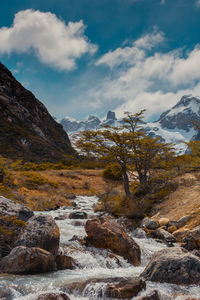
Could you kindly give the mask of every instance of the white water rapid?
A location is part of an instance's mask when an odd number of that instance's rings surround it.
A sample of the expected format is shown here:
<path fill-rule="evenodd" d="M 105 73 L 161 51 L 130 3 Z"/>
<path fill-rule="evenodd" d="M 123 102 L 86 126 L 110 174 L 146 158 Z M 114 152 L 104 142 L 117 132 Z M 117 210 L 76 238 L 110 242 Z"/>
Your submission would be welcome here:
<path fill-rule="evenodd" d="M 60 229 L 61 237 L 61 248 L 65 244 L 68 249 L 68 254 L 74 258 L 78 264 L 75 270 L 64 270 L 50 273 L 35 275 L 28 275 L 20 276 L 6 275 L 0 277 L 0 284 L 5 284 L 12 289 L 13 295 L 12 299 L 19 300 L 36 300 L 37 296 L 45 292 L 56 292 L 63 291 L 67 293 L 71 300 L 85 300 L 106 299 L 104 292 L 106 283 L 102 279 L 121 277 L 135 277 L 141 274 L 153 253 L 164 248 L 166 246 L 151 239 L 140 238 L 135 238 L 133 233 L 132 236 L 139 245 L 142 252 L 142 263 L 140 267 L 135 267 L 126 262 L 122 257 L 109 258 L 109 251 L 92 248 L 87 248 L 81 245 L 73 236 L 84 237 L 85 235 L 84 225 L 87 219 L 71 219 L 67 218 L 70 213 L 76 211 L 86 212 L 89 218 L 96 216 L 93 210 L 94 204 L 98 201 L 97 197 L 92 197 L 80 196 L 75 199 L 76 208 L 68 207 L 61 208 L 55 211 L 43 212 L 43 214 L 48 214 L 57 219 L 64 215 L 66 219 L 56 221 Z M 181 287 L 176 285 L 147 282 L 147 289 L 139 294 L 135 299 L 142 295 L 146 295 L 151 291 L 156 289 L 160 291 L 162 295 L 162 300 L 171 299 L 181 300 L 185 298 L 180 294 L 185 294 L 191 297 L 196 297 L 200 296 L 200 287 L 196 286 L 191 286 Z M 88 282 L 82 291 L 74 290 L 68 292 L 67 287 L 70 283 L 79 282 L 83 282 L 90 279 L 99 279 L 97 283 L 91 284 Z M 177 294 L 176 298 L 171 296 Z"/>

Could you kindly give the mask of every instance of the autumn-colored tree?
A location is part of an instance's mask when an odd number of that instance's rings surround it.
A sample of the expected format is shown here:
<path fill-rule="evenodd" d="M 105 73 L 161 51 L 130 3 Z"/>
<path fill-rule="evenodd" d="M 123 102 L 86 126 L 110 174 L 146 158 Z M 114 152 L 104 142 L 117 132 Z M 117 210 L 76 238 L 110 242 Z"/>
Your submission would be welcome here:
<path fill-rule="evenodd" d="M 159 138 L 153 138 L 148 136 L 142 128 L 141 128 L 144 110 L 143 110 L 135 114 L 126 113 L 123 124 L 121 126 L 117 127 L 106 126 L 100 130 L 92 131 L 84 131 L 81 138 L 77 143 L 77 147 L 88 155 L 95 155 L 102 157 L 110 162 L 116 162 L 121 166 L 125 193 L 127 197 L 130 197 L 129 176 L 132 173 L 139 181 L 141 185 L 148 187 L 148 183 L 151 176 L 151 169 L 160 163 L 164 156 L 171 151 L 171 145 L 167 144 L 161 143 Z"/>

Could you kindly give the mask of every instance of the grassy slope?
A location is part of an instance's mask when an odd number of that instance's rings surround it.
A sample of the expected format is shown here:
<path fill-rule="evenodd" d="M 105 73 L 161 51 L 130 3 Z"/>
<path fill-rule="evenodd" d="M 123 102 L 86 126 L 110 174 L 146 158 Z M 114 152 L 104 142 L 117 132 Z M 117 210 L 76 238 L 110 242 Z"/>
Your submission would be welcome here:
<path fill-rule="evenodd" d="M 153 214 L 154 214 L 160 217 L 165 217 L 171 220 L 177 220 L 186 215 L 190 215 L 192 217 L 186 226 L 186 228 L 191 229 L 199 225 L 200 223 L 200 173 L 187 173 L 177 178 L 176 179 L 179 185 L 177 190 L 164 199 L 159 203 L 154 205 Z"/>

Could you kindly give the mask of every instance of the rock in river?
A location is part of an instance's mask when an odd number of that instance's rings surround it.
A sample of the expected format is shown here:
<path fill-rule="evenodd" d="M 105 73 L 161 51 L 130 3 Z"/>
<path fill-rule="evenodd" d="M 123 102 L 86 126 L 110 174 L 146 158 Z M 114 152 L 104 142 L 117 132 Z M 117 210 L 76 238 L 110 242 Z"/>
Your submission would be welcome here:
<path fill-rule="evenodd" d="M 21 220 L 26 221 L 35 214 L 32 211 L 27 207 L 23 205 L 16 203 L 13 201 L 4 197 L 0 196 L 0 215 L 3 216 L 17 216 L 17 218 Z"/>
<path fill-rule="evenodd" d="M 85 228 L 87 235 L 87 242 L 97 248 L 101 248 L 110 249 L 114 253 L 123 257 L 130 263 L 137 266 L 140 265 L 140 260 L 141 252 L 139 247 L 134 240 L 130 238 L 120 225 L 115 221 L 109 217 L 102 217 L 94 219 L 88 220 L 86 223 Z"/>
<path fill-rule="evenodd" d="M 194 284 L 200 284 L 200 259 L 196 256 L 180 248 L 176 247 L 177 248 L 170 248 L 164 249 L 155 253 L 147 266 L 141 276 L 146 279 L 152 281 L 159 282 L 163 282 L 177 284 L 181 285 Z"/>
<path fill-rule="evenodd" d="M 127 280 L 125 279 L 116 284 L 108 284 L 108 286 L 106 288 L 106 295 L 108 298 L 121 299 L 131 299 L 139 294 L 139 292 L 146 288 L 146 283 L 140 278 L 133 278 L 135 279 L 131 279 Z"/>
<path fill-rule="evenodd" d="M 59 229 L 52 216 L 42 215 L 38 215 L 29 219 L 20 237 L 16 243 L 16 246 L 37 247 L 44 249 L 52 253 L 52 254 L 56 254 L 58 250 L 59 246 L 60 234 Z"/>
<path fill-rule="evenodd" d="M 36 299 L 39 300 L 70 300 L 70 298 L 66 295 L 68 294 L 62 293 L 44 293 L 46 294 L 42 294 Z"/>
<path fill-rule="evenodd" d="M 0 262 L 0 272 L 4 273 L 19 274 L 31 274 L 47 272 L 56 270 L 56 264 L 53 256 L 51 253 L 39 248 L 29 248 L 22 246 L 20 246 L 15 248 L 11 251 L 9 255 L 5 256 Z"/>

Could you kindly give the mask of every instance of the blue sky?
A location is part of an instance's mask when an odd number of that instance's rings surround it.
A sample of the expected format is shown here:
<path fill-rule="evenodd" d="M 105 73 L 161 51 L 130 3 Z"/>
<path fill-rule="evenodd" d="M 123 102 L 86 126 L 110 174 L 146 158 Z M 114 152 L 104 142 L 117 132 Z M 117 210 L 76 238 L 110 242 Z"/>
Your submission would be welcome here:
<path fill-rule="evenodd" d="M 47 107 L 51 114 L 59 118 L 66 116 L 84 118 L 89 114 L 93 114 L 103 117 L 109 109 L 115 110 L 119 117 L 127 110 L 134 112 L 144 108 L 148 109 L 145 117 L 150 120 L 154 119 L 164 110 L 168 109 L 178 101 L 182 95 L 187 94 L 200 95 L 200 0 L 194 0 L 64 0 L 0 0 L 0 60 L 13 72 L 15 77 L 26 87 L 32 91 Z"/>

